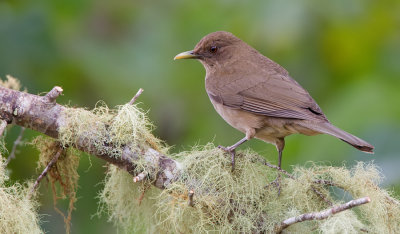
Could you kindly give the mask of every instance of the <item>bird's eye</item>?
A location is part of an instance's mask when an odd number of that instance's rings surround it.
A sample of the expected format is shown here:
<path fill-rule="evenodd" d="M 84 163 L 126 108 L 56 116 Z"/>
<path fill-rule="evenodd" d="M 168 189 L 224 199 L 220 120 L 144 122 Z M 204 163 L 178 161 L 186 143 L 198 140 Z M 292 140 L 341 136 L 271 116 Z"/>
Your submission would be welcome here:
<path fill-rule="evenodd" d="M 212 53 L 216 53 L 218 49 L 218 47 L 216 46 L 211 46 L 210 49 L 211 54 Z"/>

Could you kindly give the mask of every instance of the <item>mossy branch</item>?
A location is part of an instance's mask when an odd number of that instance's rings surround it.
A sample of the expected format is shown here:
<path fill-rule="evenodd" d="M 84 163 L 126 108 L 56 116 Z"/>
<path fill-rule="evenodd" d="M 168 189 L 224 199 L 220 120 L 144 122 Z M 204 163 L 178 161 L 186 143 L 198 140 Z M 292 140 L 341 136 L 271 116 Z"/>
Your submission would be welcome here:
<path fill-rule="evenodd" d="M 6 88 L 0 86 L 0 118 L 10 124 L 14 124 L 35 130 L 54 138 L 59 139 L 60 133 L 60 129 L 67 129 L 71 124 L 68 114 L 74 111 L 70 108 L 57 104 L 54 100 L 61 94 L 62 89 L 56 86 L 46 96 L 40 96 Z M 72 146 L 80 150 L 88 153 L 119 167 L 136 176 L 136 169 L 139 158 L 152 161 L 148 165 L 153 166 L 152 170 L 157 171 L 155 178 L 152 178 L 154 186 L 162 189 L 176 177 L 179 172 L 179 163 L 169 158 L 160 152 L 150 146 L 146 147 L 146 151 L 141 150 L 133 151 L 135 147 L 131 147 L 128 143 L 122 148 L 120 157 L 116 157 L 111 153 L 103 149 L 112 148 L 109 142 L 101 141 L 104 139 L 93 139 L 90 141 L 85 136 L 80 136 L 74 141 Z M 93 140 L 102 145 L 102 147 L 93 147 Z M 79 112 L 90 112 L 83 109 L 78 109 Z"/>
<path fill-rule="evenodd" d="M 211 144 L 174 155 L 166 156 L 166 147 L 150 133 L 151 126 L 144 112 L 138 109 L 134 102 L 142 90 L 127 104 L 111 110 L 104 106 L 97 107 L 92 111 L 76 108 L 69 108 L 55 103 L 56 99 L 62 92 L 61 87 L 56 87 L 45 96 L 39 96 L 0 87 L 0 131 L 4 125 L 12 123 L 38 131 L 58 140 L 63 147 L 73 147 L 98 157 L 114 165 L 109 167 L 100 200 L 108 214 L 110 219 L 130 233 L 134 230 L 150 232 L 158 230 L 170 230 L 177 233 L 213 231 L 227 233 L 276 232 L 286 229 L 307 232 L 313 231 L 358 233 L 363 228 L 373 233 L 396 232 L 400 231 L 400 206 L 398 200 L 391 197 L 387 191 L 378 187 L 381 177 L 375 165 L 359 163 L 352 169 L 341 167 L 318 166 L 314 165 L 308 168 L 294 167 L 292 174 L 268 163 L 261 157 L 250 150 L 238 152 L 238 162 L 234 172 L 231 172 L 230 160 L 225 153 Z M 360 200 L 354 200 L 343 205 L 331 206 L 345 202 L 332 196 L 329 190 L 333 185 L 355 198 L 368 196 L 371 200 L 370 204 L 359 208 L 360 216 L 349 209 Z M 277 193 L 272 187 L 265 187 L 277 173 L 287 176 L 282 181 L 282 192 L 278 198 Z M 302 222 L 317 219 L 325 219 L 318 222 L 314 221 Z M 346 210 L 335 215 L 331 215 Z"/>

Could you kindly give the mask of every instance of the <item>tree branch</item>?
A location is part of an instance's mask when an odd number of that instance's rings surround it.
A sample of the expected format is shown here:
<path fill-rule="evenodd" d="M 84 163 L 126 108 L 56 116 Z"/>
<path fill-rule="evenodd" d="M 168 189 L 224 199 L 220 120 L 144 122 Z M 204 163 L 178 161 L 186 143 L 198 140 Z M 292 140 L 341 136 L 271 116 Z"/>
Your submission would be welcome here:
<path fill-rule="evenodd" d="M 36 189 L 39 185 L 40 181 L 46 176 L 48 172 L 54 165 L 58 160 L 63 150 L 60 146 L 55 156 L 53 158 L 48 164 L 43 171 L 39 176 L 35 182 L 33 187 L 32 188 L 30 195 L 32 195 Z"/>
<path fill-rule="evenodd" d="M 141 87 L 136 94 L 131 100 L 131 101 L 128 103 L 132 105 L 136 100 L 143 92 L 144 91 Z"/>
<path fill-rule="evenodd" d="M 11 160 L 15 158 L 15 153 L 16 155 L 17 148 L 22 142 L 22 138 L 26 128 L 25 127 L 21 127 L 20 132 L 17 138 L 14 142 L 11 152 L 8 157 L 6 162 L 5 165 L 6 167 L 10 162 Z"/>
<path fill-rule="evenodd" d="M 65 113 L 68 111 L 67 107 L 58 104 L 54 101 L 62 92 L 61 87 L 55 87 L 45 96 L 39 96 L 5 88 L 0 86 L 0 118 L 8 123 L 11 123 L 37 131 L 57 139 L 59 135 L 59 129 L 68 125 L 68 118 L 65 117 Z M 181 167 L 179 163 L 171 159 L 154 149 L 150 147 L 145 152 L 139 151 L 135 152 L 131 150 L 129 146 L 125 146 L 121 157 L 116 157 L 105 153 L 92 146 L 82 137 L 73 147 L 102 159 L 123 169 L 135 176 L 134 172 L 135 164 L 139 158 L 144 158 L 152 169 L 157 172 L 156 178 L 152 178 L 154 186 L 163 189 L 176 178 L 180 171 Z M 109 147 L 105 142 L 103 147 Z"/>
<path fill-rule="evenodd" d="M 56 103 L 56 99 L 62 92 L 62 88 L 55 86 L 49 93 L 44 96 L 39 96 L 5 88 L 0 86 L 0 136 L 8 124 L 14 124 L 40 132 L 54 138 L 58 139 L 60 134 L 59 130 L 67 127 L 71 124 L 67 114 L 71 109 Z M 129 142 L 122 150 L 122 154 L 118 157 L 104 152 L 104 148 L 111 147 L 109 142 L 104 142 L 100 138 L 96 143 L 100 142 L 101 147 L 93 147 L 87 138 L 78 136 L 78 138 L 73 145 L 67 145 L 70 147 L 74 147 L 115 165 L 133 175 L 133 181 L 137 182 L 149 177 L 155 177 L 150 179 L 155 187 L 162 189 L 166 188 L 168 185 L 178 179 L 182 169 L 180 163 L 166 156 L 150 146 L 135 150 L 134 149 L 138 147 L 130 147 Z M 318 220 L 325 219 L 339 212 L 370 202 L 370 197 L 364 197 L 318 212 L 308 213 L 287 219 L 283 221 L 275 227 L 276 232 L 280 233 L 286 228 L 293 224 L 309 220 Z M 40 181 L 45 175 L 61 154 L 60 150 L 42 173 L 37 180 L 32 191 L 36 188 Z M 138 173 L 135 169 L 138 165 L 143 165 L 143 159 L 147 164 L 146 169 L 157 172 L 155 176 L 152 176 L 147 172 Z M 292 174 L 276 166 L 264 161 L 265 165 L 276 170 L 292 179 L 297 180 Z M 339 186 L 331 181 L 321 180 L 314 180 L 313 183 L 331 186 Z M 193 197 L 195 192 L 191 189 L 188 194 L 188 205 L 192 207 L 194 204 Z M 322 193 L 317 190 L 314 186 L 310 188 L 326 202 L 330 203 Z M 143 91 L 141 88 L 129 103 L 133 104 Z M 143 199 L 143 195 L 139 200 Z"/>
<path fill-rule="evenodd" d="M 369 197 L 363 197 L 365 198 L 361 198 L 353 200 L 352 200 L 344 204 L 338 205 L 325 210 L 319 212 L 307 213 L 294 217 L 292 217 L 283 221 L 280 225 L 276 227 L 276 233 L 280 233 L 286 228 L 293 224 L 309 220 L 320 220 L 328 218 L 330 216 L 348 209 L 350 209 L 354 207 L 368 203 L 371 201 Z"/>

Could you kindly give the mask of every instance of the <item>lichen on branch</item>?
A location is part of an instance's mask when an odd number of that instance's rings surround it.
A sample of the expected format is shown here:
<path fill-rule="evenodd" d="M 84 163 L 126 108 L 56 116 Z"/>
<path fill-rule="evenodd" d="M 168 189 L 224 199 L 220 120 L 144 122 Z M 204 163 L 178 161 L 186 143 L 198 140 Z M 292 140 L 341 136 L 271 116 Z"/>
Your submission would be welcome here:
<path fill-rule="evenodd" d="M 150 132 L 154 127 L 148 119 L 145 112 L 136 106 L 128 104 L 119 106 L 115 109 L 109 109 L 104 102 L 99 102 L 95 108 L 91 111 L 78 108 L 67 108 L 61 114 L 61 116 L 67 124 L 60 126 L 59 131 L 59 140 L 64 146 L 69 145 L 80 145 L 85 144 L 89 147 L 94 147 L 93 151 L 109 155 L 113 157 L 122 157 L 124 147 L 128 146 L 133 151 L 146 151 L 150 146 L 156 150 L 162 149 L 162 142 Z"/>
<path fill-rule="evenodd" d="M 182 163 L 182 171 L 179 178 L 170 184 L 162 191 L 150 189 L 144 192 L 143 203 L 139 202 L 147 182 L 132 183 L 132 178 L 126 173 L 115 167 L 110 168 L 100 199 L 111 220 L 120 228 L 128 233 L 142 230 L 147 227 L 154 231 L 170 230 L 171 233 L 213 232 L 220 233 L 232 233 L 241 232 L 245 233 L 260 232 L 273 233 L 283 220 L 306 213 L 317 212 L 332 207 L 313 192 L 312 187 L 317 189 L 336 205 L 346 202 L 340 197 L 331 192 L 331 185 L 334 184 L 349 196 L 355 199 L 364 196 L 371 196 L 371 202 L 353 210 L 347 210 L 322 220 L 300 222 L 284 228 L 290 232 L 308 233 L 318 231 L 322 233 L 359 233 L 362 229 L 374 233 L 397 233 L 400 229 L 400 207 L 397 200 L 391 197 L 386 190 L 378 188 L 378 184 L 382 177 L 377 167 L 371 163 L 359 163 L 348 170 L 345 166 L 337 167 L 311 164 L 307 167 L 301 166 L 294 167 L 292 177 L 285 177 L 282 182 L 282 191 L 279 197 L 275 187 L 266 187 L 276 176 L 277 171 L 265 165 L 262 157 L 250 150 L 238 151 L 237 167 L 232 174 L 229 157 L 211 143 L 202 147 L 198 146 L 189 151 L 170 156 Z M 193 206 L 188 204 L 190 190 L 194 191 Z M 315 181 L 331 181 L 328 185 Z"/>
<path fill-rule="evenodd" d="M 266 162 L 263 157 L 250 150 L 239 151 L 235 171 L 231 172 L 229 156 L 211 144 L 174 155 L 167 155 L 168 147 L 151 134 L 152 127 L 143 111 L 129 103 L 112 110 L 100 103 L 93 111 L 76 108 L 70 108 L 57 104 L 54 99 L 20 92 L 0 87 L 0 116 L 7 124 L 12 123 L 33 129 L 55 138 L 63 147 L 74 147 L 98 157 L 110 163 L 104 189 L 100 196 L 102 207 L 116 225 L 126 232 L 167 230 L 174 233 L 199 231 L 204 232 L 273 232 L 282 221 L 307 213 L 317 212 L 328 208 L 346 202 L 331 192 L 331 187 L 336 187 L 353 198 L 370 197 L 371 202 L 353 210 L 348 210 L 320 221 L 305 221 L 291 225 L 284 230 L 304 232 L 335 232 L 339 230 L 350 233 L 365 230 L 374 233 L 400 233 L 400 202 L 384 189 L 378 188 L 382 176 L 373 164 L 360 163 L 351 169 L 319 165 L 295 166 L 292 174 L 275 168 Z M 268 186 L 278 173 L 286 176 L 281 183 L 282 194 L 278 197 L 275 187 Z"/>
<path fill-rule="evenodd" d="M 29 182 L 22 184 L 16 182 L 9 186 L 9 179 L 7 175 L 6 176 L 5 160 L 0 153 L 0 233 L 28 233 L 37 234 L 44 233 L 40 227 L 40 217 L 37 211 L 39 205 L 37 201 L 30 199 L 29 195 L 32 184 L 33 183 Z"/>
<path fill-rule="evenodd" d="M 77 200 L 77 192 L 79 175 L 77 171 L 79 164 L 79 154 L 76 149 L 70 148 L 63 148 L 58 141 L 47 137 L 39 136 L 33 140 L 31 144 L 35 146 L 39 151 L 39 157 L 37 169 L 41 170 L 44 168 L 49 169 L 46 173 L 50 183 L 53 195 L 53 203 L 55 211 L 63 217 L 66 228 L 66 232 L 70 234 L 70 224 L 72 216 L 72 212 L 75 208 L 74 205 Z M 66 215 L 59 209 L 57 207 L 57 200 L 68 199 L 69 203 L 68 210 Z M 54 156 L 59 156 L 52 166 L 48 164 L 54 160 Z"/>

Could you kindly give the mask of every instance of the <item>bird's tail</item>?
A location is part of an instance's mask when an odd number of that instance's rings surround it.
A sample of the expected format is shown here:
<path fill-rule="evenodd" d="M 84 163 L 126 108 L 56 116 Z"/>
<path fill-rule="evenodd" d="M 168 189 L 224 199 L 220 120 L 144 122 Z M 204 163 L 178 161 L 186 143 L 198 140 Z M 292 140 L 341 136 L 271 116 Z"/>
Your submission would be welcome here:
<path fill-rule="evenodd" d="M 364 152 L 373 154 L 374 146 L 373 146 L 367 142 L 357 137 L 338 128 L 328 122 L 324 123 L 322 123 L 312 124 L 312 126 L 308 125 L 307 127 L 319 132 L 322 133 L 328 134 L 336 137 L 349 144 L 359 150 Z"/>

